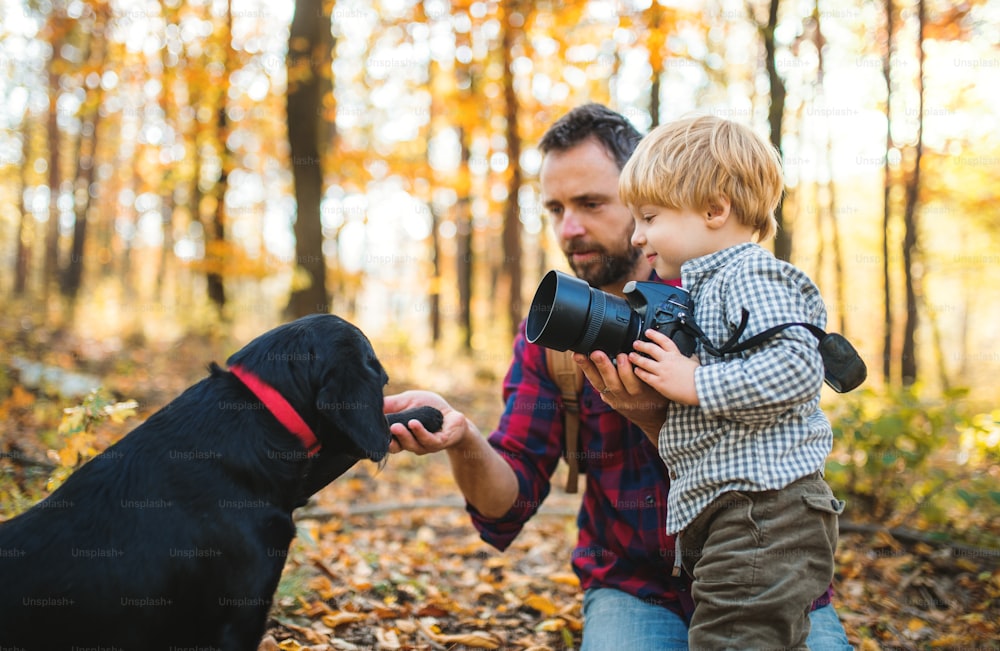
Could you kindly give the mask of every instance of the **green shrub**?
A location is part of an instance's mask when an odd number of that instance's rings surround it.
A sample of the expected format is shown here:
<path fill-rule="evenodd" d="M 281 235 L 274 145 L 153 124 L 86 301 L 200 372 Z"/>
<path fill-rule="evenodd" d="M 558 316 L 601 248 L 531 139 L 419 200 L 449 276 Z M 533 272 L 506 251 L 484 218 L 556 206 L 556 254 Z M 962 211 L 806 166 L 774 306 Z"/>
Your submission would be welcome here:
<path fill-rule="evenodd" d="M 874 521 L 890 527 L 901 525 L 931 530 L 970 541 L 1000 541 L 1000 451 L 1000 410 L 989 413 L 974 413 L 965 400 L 966 390 L 953 390 L 935 399 L 922 398 L 915 387 L 878 393 L 869 388 L 846 395 L 828 412 L 834 429 L 834 448 L 826 467 L 828 481 L 837 493 L 849 501 L 846 519 Z"/>

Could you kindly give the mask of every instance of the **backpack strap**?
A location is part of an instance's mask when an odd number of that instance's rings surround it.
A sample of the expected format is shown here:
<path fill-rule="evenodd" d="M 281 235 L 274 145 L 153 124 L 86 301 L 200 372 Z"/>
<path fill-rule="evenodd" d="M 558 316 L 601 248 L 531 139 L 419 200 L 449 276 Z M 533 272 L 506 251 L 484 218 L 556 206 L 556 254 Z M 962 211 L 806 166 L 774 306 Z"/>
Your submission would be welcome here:
<path fill-rule="evenodd" d="M 559 388 L 565 410 L 564 422 L 565 442 L 565 456 L 569 470 L 566 488 L 566 493 L 576 493 L 578 489 L 579 463 L 580 395 L 582 391 L 584 377 L 582 371 L 572 358 L 573 351 L 558 351 L 547 348 L 545 350 L 548 372 Z"/>

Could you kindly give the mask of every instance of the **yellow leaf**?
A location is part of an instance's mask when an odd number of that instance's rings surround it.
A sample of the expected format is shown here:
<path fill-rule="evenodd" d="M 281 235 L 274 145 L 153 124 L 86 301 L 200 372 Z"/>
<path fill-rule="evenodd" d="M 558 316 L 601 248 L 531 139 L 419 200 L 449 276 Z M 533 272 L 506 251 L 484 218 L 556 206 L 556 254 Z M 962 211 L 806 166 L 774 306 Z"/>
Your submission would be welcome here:
<path fill-rule="evenodd" d="M 345 624 L 357 622 L 366 619 L 366 614 L 341 611 L 337 611 L 324 616 L 320 619 L 324 624 L 332 628 Z"/>
<path fill-rule="evenodd" d="M 330 614 L 334 612 L 326 602 L 322 601 L 315 601 L 311 602 L 307 601 L 300 596 L 296 598 L 301 607 L 301 613 L 306 616 L 312 618 L 320 618 L 321 616 Z"/>
<path fill-rule="evenodd" d="M 78 458 L 77 450 L 71 446 L 67 446 L 67 447 L 58 452 L 59 464 L 65 467 L 74 467 Z"/>
<path fill-rule="evenodd" d="M 395 608 L 377 606 L 370 612 L 373 616 L 379 619 L 389 619 L 398 617 L 400 613 Z"/>
<path fill-rule="evenodd" d="M 18 384 L 13 389 L 9 399 L 10 407 L 17 409 L 22 409 L 31 406 L 35 401 L 35 395 L 26 390 Z"/>
<path fill-rule="evenodd" d="M 549 579 L 555 583 L 571 586 L 575 587 L 579 585 L 579 579 L 573 572 L 558 572 L 550 575 Z"/>
<path fill-rule="evenodd" d="M 546 597 L 539 595 L 530 595 L 524 600 L 524 604 L 534 609 L 547 616 L 552 615 L 558 612 L 558 609 L 552 601 Z"/>
<path fill-rule="evenodd" d="M 119 402 L 106 406 L 105 411 L 113 423 L 123 423 L 127 418 L 135 416 L 138 405 L 138 401 L 130 400 L 131 401 Z"/>
<path fill-rule="evenodd" d="M 931 646 L 937 648 L 953 648 L 964 642 L 966 639 L 951 634 L 949 634 L 932 642 L 931 641 Z"/>
<path fill-rule="evenodd" d="M 566 621 L 560 618 L 552 618 L 543 621 L 535 627 L 537 631 L 552 632 L 557 632 L 566 627 Z"/>
<path fill-rule="evenodd" d="M 68 477 L 71 473 L 72 469 L 65 466 L 61 466 L 52 473 L 47 481 L 46 488 L 49 492 L 56 490 Z M 51 449 L 49 452 L 52 453 Z"/>
<path fill-rule="evenodd" d="M 887 531 L 883 530 L 880 530 L 875 533 L 876 544 L 881 547 L 886 547 L 898 551 L 902 549 L 902 547 L 898 541 Z"/>
<path fill-rule="evenodd" d="M 82 429 L 86 413 L 83 408 L 77 407 L 64 410 L 64 415 L 60 423 L 58 430 L 59 434 L 67 434 Z"/>
<path fill-rule="evenodd" d="M 970 572 L 976 572 L 980 569 L 977 564 L 964 557 L 960 557 L 955 561 L 956 566 L 963 570 Z"/>
<path fill-rule="evenodd" d="M 912 632 L 918 631 L 926 627 L 927 625 L 924 621 L 918 618 L 911 618 L 907 625 L 908 630 Z"/>
<path fill-rule="evenodd" d="M 497 636 L 491 633 L 480 631 L 450 635 L 437 633 L 434 628 L 421 621 L 421 629 L 425 635 L 438 644 L 451 645 L 463 645 L 475 648 L 495 649 L 499 648 L 502 642 Z"/>
<path fill-rule="evenodd" d="M 482 631 L 477 631 L 469 633 L 445 636 L 445 642 L 451 644 L 463 644 L 474 648 L 497 649 L 501 644 L 500 639 L 494 635 L 490 633 Z"/>

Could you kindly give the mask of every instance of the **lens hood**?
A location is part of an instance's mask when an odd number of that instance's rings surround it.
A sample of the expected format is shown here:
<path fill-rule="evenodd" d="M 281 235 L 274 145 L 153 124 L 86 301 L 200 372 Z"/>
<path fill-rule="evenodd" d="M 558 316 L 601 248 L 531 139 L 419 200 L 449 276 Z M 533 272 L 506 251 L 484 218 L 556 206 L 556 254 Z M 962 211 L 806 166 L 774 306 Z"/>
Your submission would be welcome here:
<path fill-rule="evenodd" d="M 562 351 L 569 350 L 586 354 L 600 349 L 612 356 L 620 352 L 628 352 L 639 331 L 639 319 L 624 299 L 591 287 L 587 282 L 566 273 L 551 269 L 543 278 L 532 301 L 526 325 L 526 336 L 529 342 Z"/>

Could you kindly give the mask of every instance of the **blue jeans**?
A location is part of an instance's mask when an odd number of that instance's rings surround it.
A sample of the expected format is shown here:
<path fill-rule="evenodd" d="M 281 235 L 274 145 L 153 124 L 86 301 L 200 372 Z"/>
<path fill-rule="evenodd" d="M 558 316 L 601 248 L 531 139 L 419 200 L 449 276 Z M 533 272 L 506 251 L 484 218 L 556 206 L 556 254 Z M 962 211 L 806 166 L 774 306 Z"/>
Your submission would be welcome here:
<path fill-rule="evenodd" d="M 624 651 L 688 651 L 688 631 L 686 622 L 679 616 L 664 607 L 649 603 L 620 591 L 607 588 L 591 588 L 585 592 L 583 604 L 584 627 L 581 651 L 606 651 L 616 649 Z M 833 607 L 829 605 L 810 613 L 811 628 L 807 640 L 810 651 L 847 651 L 853 649 Z"/>

